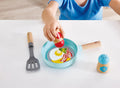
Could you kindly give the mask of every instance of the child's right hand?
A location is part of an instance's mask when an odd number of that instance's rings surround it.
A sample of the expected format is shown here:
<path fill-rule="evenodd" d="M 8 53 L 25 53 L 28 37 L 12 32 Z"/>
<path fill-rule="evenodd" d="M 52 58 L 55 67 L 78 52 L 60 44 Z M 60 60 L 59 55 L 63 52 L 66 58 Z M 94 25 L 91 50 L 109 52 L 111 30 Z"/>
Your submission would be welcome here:
<path fill-rule="evenodd" d="M 60 31 L 63 38 L 64 38 L 64 32 L 61 27 L 58 21 L 53 21 L 49 23 L 46 23 L 43 30 L 44 32 L 45 37 L 50 41 L 54 41 L 57 36 L 57 29 L 59 29 L 59 31 Z"/>

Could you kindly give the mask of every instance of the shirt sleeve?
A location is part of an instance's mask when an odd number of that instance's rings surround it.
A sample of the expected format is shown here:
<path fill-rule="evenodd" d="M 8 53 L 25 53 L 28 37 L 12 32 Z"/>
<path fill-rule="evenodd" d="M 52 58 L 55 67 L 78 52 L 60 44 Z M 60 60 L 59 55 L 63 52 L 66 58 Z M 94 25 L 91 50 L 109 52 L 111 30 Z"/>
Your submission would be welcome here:
<path fill-rule="evenodd" d="M 49 0 L 48 3 L 49 5 L 50 1 L 56 1 L 59 5 L 59 7 L 61 7 L 63 3 L 63 0 Z"/>
<path fill-rule="evenodd" d="M 109 4 L 111 0 L 98 0 L 99 5 L 102 6 L 109 6 Z"/>

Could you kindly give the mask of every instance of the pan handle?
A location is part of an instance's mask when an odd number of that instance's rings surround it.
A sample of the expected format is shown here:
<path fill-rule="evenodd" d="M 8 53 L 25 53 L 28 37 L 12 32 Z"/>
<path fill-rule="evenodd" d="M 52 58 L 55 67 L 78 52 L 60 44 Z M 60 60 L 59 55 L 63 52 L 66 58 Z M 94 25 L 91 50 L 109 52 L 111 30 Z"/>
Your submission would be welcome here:
<path fill-rule="evenodd" d="M 101 46 L 101 42 L 100 41 L 96 41 L 91 43 L 81 45 L 81 46 L 83 50 L 89 49 L 96 48 Z"/>

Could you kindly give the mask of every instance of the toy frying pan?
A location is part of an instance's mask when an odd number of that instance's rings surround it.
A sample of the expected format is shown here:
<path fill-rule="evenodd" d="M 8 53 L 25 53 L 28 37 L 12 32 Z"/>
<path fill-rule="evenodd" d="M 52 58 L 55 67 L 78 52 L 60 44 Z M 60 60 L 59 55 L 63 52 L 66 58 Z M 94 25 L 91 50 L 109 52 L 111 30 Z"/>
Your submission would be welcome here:
<path fill-rule="evenodd" d="M 101 46 L 101 45 L 100 41 L 98 41 L 86 44 L 78 46 L 72 41 L 68 39 L 64 38 L 64 46 L 62 47 L 66 47 L 69 48 L 73 55 L 71 60 L 67 61 L 63 63 L 55 63 L 51 62 L 50 58 L 48 56 L 50 51 L 55 48 L 55 47 L 54 43 L 49 41 L 44 44 L 42 48 L 41 52 L 43 59 L 44 62 L 49 66 L 55 68 L 65 68 L 71 66 L 75 61 L 77 57 L 78 51 L 80 51 L 91 48 L 96 48 Z"/>

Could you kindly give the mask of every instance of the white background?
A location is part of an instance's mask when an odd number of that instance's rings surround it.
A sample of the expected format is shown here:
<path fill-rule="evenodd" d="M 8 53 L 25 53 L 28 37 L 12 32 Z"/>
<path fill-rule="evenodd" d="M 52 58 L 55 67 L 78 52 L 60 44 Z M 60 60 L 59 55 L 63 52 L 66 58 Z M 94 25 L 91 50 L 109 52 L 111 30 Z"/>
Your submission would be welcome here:
<path fill-rule="evenodd" d="M 120 88 L 120 21 L 60 21 L 61 24 L 65 32 L 65 37 L 72 40 L 78 45 L 79 45 L 99 40 L 102 42 L 102 47 L 100 48 L 93 49 L 82 51 L 77 58 L 76 62 L 70 67 L 65 69 L 57 69 L 51 68 L 47 66 L 44 63 L 41 56 L 41 49 L 42 45 L 48 40 L 44 37 L 42 30 L 44 26 L 42 22 L 38 21 L 2 21 L 1 19 L 0 24 L 0 88 L 111 88 L 115 87 L 116 88 Z M 28 61 L 29 55 L 27 40 L 27 32 L 29 32 L 30 30 L 33 34 L 34 40 L 34 47 L 35 57 L 39 59 L 41 67 L 39 71 L 35 72 L 27 72 L 25 69 L 27 59 Z M 97 73 L 96 68 L 98 62 L 98 58 L 100 54 L 107 54 L 110 58 L 110 71 L 106 74 Z"/>

